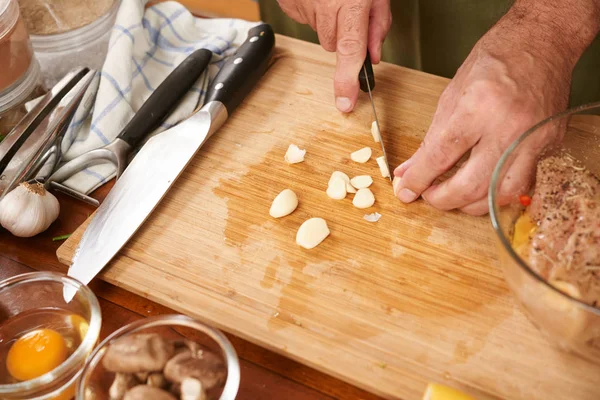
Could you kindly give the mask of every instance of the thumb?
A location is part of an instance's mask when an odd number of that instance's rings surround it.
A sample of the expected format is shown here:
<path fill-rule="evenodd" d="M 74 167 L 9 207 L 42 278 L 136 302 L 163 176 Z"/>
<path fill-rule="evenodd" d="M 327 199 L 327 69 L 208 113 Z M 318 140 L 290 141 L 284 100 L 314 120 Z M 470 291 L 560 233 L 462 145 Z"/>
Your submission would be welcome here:
<path fill-rule="evenodd" d="M 334 91 L 336 99 L 336 107 L 343 112 L 350 112 L 354 107 L 358 98 L 359 88 L 358 75 L 363 65 L 366 55 L 368 35 L 368 30 L 370 6 L 370 2 L 347 1 L 338 12 L 337 44 L 336 48 L 337 54 L 337 62 L 334 80 Z"/>

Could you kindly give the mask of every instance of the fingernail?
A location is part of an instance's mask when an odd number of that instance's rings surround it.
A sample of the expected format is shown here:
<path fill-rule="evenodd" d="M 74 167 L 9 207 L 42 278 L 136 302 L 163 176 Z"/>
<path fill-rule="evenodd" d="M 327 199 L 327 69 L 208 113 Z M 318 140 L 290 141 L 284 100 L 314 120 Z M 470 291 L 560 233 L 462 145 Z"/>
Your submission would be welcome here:
<path fill-rule="evenodd" d="M 336 106 L 338 110 L 343 112 L 347 112 L 351 111 L 352 107 L 352 104 L 350 99 L 346 97 L 337 97 L 336 100 Z"/>
<path fill-rule="evenodd" d="M 413 202 L 418 196 L 412 190 L 405 188 L 398 193 L 398 197 L 402 202 L 407 203 Z"/>

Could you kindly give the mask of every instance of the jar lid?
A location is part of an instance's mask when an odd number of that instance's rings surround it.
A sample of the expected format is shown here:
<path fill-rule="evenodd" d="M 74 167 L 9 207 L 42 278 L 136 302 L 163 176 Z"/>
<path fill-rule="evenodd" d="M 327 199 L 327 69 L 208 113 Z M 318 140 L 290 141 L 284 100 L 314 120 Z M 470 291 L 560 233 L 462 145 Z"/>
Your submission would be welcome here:
<path fill-rule="evenodd" d="M 16 0 L 0 0 L 0 41 L 4 35 L 12 29 L 16 22 L 19 16 L 19 8 Z"/>

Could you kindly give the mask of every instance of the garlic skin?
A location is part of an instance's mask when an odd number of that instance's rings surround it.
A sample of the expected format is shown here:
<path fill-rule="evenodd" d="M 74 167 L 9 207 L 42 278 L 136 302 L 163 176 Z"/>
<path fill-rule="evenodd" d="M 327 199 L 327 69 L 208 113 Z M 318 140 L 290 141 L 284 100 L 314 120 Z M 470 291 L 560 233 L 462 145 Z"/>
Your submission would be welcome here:
<path fill-rule="evenodd" d="M 21 184 L 5 196 L 0 203 L 0 225 L 17 237 L 32 237 L 46 230 L 58 217 L 60 209 L 59 203 L 55 196 L 46 190 L 42 184 L 38 183 L 30 184 L 25 182 Z"/>

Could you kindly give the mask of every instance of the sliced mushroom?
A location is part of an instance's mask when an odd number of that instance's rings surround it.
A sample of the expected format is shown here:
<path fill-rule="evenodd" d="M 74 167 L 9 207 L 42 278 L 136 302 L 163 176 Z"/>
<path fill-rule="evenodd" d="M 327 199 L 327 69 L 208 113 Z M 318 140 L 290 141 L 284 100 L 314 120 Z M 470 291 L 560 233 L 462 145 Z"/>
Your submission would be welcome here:
<path fill-rule="evenodd" d="M 161 389 L 153 387 L 146 385 L 138 385 L 129 390 L 126 394 L 123 400 L 177 400 L 177 398 L 170 393 Z"/>
<path fill-rule="evenodd" d="M 103 358 L 103 365 L 108 371 L 126 373 L 135 373 L 157 371 L 161 371 L 174 353 L 174 345 L 157 334 L 136 334 L 126 336 L 117 340 L 109 345 Z"/>
<path fill-rule="evenodd" d="M 201 353 L 201 357 L 194 357 L 190 351 L 184 351 L 171 358 L 167 363 L 164 369 L 164 375 L 170 381 L 176 383 L 180 383 L 186 378 L 193 378 L 199 380 L 207 391 L 224 383 L 227 375 L 226 367 L 222 359 L 214 353 L 205 351 Z"/>
<path fill-rule="evenodd" d="M 207 400 L 206 394 L 200 381 L 196 379 L 192 378 L 184 378 L 181 384 L 181 400 Z"/>
<path fill-rule="evenodd" d="M 129 389 L 139 384 L 139 382 L 134 375 L 121 373 L 116 373 L 115 378 L 112 384 L 109 389 L 109 396 L 111 400 L 121 400 Z"/>

